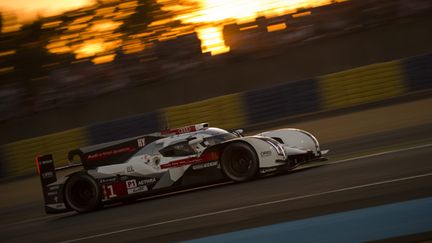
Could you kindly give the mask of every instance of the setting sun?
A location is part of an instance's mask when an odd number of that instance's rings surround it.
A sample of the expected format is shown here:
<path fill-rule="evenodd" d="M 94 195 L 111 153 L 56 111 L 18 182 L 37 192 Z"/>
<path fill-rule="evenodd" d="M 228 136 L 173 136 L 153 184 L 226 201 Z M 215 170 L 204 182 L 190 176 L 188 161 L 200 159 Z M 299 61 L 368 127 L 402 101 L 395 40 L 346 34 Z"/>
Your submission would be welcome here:
<path fill-rule="evenodd" d="M 39 17 L 58 16 L 65 12 L 85 7 L 91 11 L 85 10 L 70 22 L 64 22 L 59 18 L 43 24 L 42 29 L 60 29 L 62 34 L 51 39 L 46 47 L 50 53 L 61 53 L 74 52 L 77 59 L 113 53 L 115 48 L 120 47 L 124 53 L 132 53 L 143 49 L 143 45 L 154 40 L 164 41 L 195 32 L 200 40 L 202 52 L 214 55 L 230 52 L 230 47 L 226 45 L 223 34 L 223 27 L 228 24 L 241 24 L 254 22 L 258 17 L 272 18 L 289 14 L 296 15 L 301 10 L 345 1 L 347 0 L 185 0 L 181 1 L 161 0 L 156 0 L 162 10 L 148 26 L 143 25 L 141 32 L 130 34 L 119 31 L 120 27 L 124 24 L 127 18 L 136 12 L 136 8 L 143 2 L 132 0 L 128 1 L 108 0 L 36 0 L 32 1 L 26 0 L 0 1 L 0 10 L 3 14 L 3 26 L 2 33 L 18 31 L 22 25 Z M 266 27 L 268 32 L 281 31 L 290 28 L 284 23 L 273 23 Z M 181 26 L 173 27 L 173 23 L 181 23 Z M 141 43 L 133 48 L 130 43 Z"/>
<path fill-rule="evenodd" d="M 188 12 L 183 9 L 181 4 L 185 2 L 172 3 L 174 1 L 158 0 L 159 3 L 163 5 L 162 9 L 176 13 L 174 20 L 178 20 L 184 23 L 199 25 L 206 25 L 210 24 L 214 27 L 203 27 L 197 28 L 197 33 L 202 43 L 202 52 L 209 52 L 213 55 L 224 53 L 229 51 L 229 47 L 225 46 L 223 39 L 222 28 L 225 24 L 236 23 L 240 24 L 242 23 L 253 22 L 256 18 L 261 16 L 269 18 L 289 14 L 296 13 L 299 9 L 316 7 L 331 4 L 337 2 L 343 2 L 347 0 L 186 0 L 187 4 L 199 6 L 192 12 Z M 285 29 L 286 25 L 282 24 L 276 27 L 279 30 Z M 270 27 L 271 31 L 277 30 Z"/>
<path fill-rule="evenodd" d="M 204 28 L 200 28 L 196 29 L 196 30 L 198 37 L 201 41 L 201 45 L 202 51 L 205 53 L 210 51 L 211 55 L 216 55 L 228 52 L 230 50 L 229 47 L 225 46 L 221 28 L 215 27 L 202 27 Z"/>

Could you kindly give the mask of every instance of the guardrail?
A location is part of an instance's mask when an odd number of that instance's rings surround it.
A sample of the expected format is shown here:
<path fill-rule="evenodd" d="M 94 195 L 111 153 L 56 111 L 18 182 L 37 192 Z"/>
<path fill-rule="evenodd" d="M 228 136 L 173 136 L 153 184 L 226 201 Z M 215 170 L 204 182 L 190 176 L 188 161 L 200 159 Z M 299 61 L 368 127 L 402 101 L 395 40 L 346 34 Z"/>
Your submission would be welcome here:
<path fill-rule="evenodd" d="M 213 126 L 229 129 L 234 129 L 279 119 L 322 111 L 353 107 L 364 104 L 386 100 L 414 92 L 432 88 L 432 53 L 419 56 L 398 60 L 374 64 L 300 81 L 291 82 L 263 89 L 255 90 L 212 98 L 192 103 L 164 108 L 156 111 L 122 119 L 104 122 L 48 135 L 19 141 L 0 146 L 0 178 L 14 178 L 35 174 L 34 157 L 39 154 L 52 153 L 56 159 L 57 166 L 66 165 L 68 151 L 75 148 L 153 132 L 168 127 L 176 127 L 203 122 L 208 122 Z"/>

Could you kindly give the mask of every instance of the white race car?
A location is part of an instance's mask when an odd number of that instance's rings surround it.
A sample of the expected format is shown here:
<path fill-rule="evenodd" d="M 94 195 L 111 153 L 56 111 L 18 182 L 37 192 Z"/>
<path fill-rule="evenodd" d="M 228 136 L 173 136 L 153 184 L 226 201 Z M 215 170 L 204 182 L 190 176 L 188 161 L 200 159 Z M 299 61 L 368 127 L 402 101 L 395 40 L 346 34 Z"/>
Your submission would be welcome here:
<path fill-rule="evenodd" d="M 127 200 L 163 192 L 225 180 L 241 182 L 253 179 L 261 175 L 290 171 L 298 165 L 317 160 L 326 160 L 322 156 L 328 151 L 322 151 L 316 138 L 311 134 L 303 130 L 289 128 L 270 131 L 251 136 L 242 136 L 242 129 L 231 132 L 222 129 L 210 127 L 204 123 L 96 145 L 77 149 L 69 152 L 70 167 L 83 166 L 83 170 L 70 174 L 61 180 L 57 180 L 52 155 L 46 155 L 36 158 L 44 193 L 46 213 L 56 213 L 73 210 L 80 212 L 87 212 L 95 209 L 99 206 L 113 202 Z M 81 161 L 78 165 L 74 162 L 77 158 Z"/>

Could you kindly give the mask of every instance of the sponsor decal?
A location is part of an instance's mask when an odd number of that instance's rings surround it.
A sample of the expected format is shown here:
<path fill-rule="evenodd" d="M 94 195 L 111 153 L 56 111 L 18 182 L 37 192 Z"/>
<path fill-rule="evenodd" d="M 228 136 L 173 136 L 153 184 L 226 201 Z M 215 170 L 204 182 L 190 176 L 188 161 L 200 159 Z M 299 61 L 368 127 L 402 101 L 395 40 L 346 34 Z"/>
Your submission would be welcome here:
<path fill-rule="evenodd" d="M 149 190 L 148 189 L 146 185 L 149 184 L 156 182 L 156 179 L 154 178 L 150 178 L 148 179 L 140 180 L 139 179 L 138 184 L 136 179 L 134 179 L 126 181 L 126 185 L 128 194 L 131 194 L 141 192 Z"/>
<path fill-rule="evenodd" d="M 53 201 L 58 202 L 59 185 L 54 186 L 48 187 L 48 189 L 46 192 L 44 189 L 45 198 L 47 198 L 47 201 Z"/>
<path fill-rule="evenodd" d="M 61 187 L 58 185 L 53 185 L 55 186 L 51 186 L 50 185 L 49 190 L 57 190 Z"/>
<path fill-rule="evenodd" d="M 99 160 L 104 159 L 108 157 L 124 153 L 132 152 L 136 150 L 136 148 L 134 147 L 125 147 L 123 148 L 122 148 L 106 151 L 101 152 L 88 155 L 87 158 L 87 160 Z"/>
<path fill-rule="evenodd" d="M 41 174 L 42 178 L 45 179 L 49 178 L 54 177 L 54 173 L 51 171 L 47 172 L 45 172 Z"/>
<path fill-rule="evenodd" d="M 192 132 L 196 131 L 196 129 L 195 125 L 190 126 L 184 127 L 179 128 L 166 130 L 161 132 L 162 135 L 166 135 L 173 134 L 177 135 L 180 134 Z"/>
<path fill-rule="evenodd" d="M 36 159 L 36 163 L 38 171 L 39 176 L 40 174 L 41 182 L 43 185 L 47 185 L 56 181 L 56 177 L 53 159 L 52 160 L 52 155 L 46 155 L 44 156 L 37 156 Z"/>
<path fill-rule="evenodd" d="M 141 192 L 146 191 L 148 190 L 147 186 L 140 186 L 138 187 L 133 188 L 129 189 L 128 190 L 128 194 L 131 194 Z"/>
<path fill-rule="evenodd" d="M 56 191 L 51 191 L 53 192 L 48 192 L 47 195 L 49 196 L 53 196 L 58 194 L 58 192 Z"/>
<path fill-rule="evenodd" d="M 133 180 L 128 180 L 126 181 L 126 185 L 127 189 L 129 189 L 137 187 L 137 183 L 135 179 L 131 179 Z"/>
<path fill-rule="evenodd" d="M 40 164 L 38 165 L 41 165 L 52 164 L 53 162 L 53 160 L 45 160 L 37 162 Z"/>
<path fill-rule="evenodd" d="M 202 158 L 191 158 L 189 159 L 179 160 L 170 162 L 166 164 L 160 165 L 161 169 L 170 168 L 179 167 L 193 164 L 205 162 L 204 161 Z"/>
<path fill-rule="evenodd" d="M 106 183 L 113 182 L 117 180 L 117 177 L 110 177 L 112 178 L 107 178 L 99 179 L 99 183 L 103 184 Z"/>
<path fill-rule="evenodd" d="M 153 184 L 156 182 L 156 178 L 149 178 L 147 179 L 139 180 L 138 182 L 138 186 Z"/>
<path fill-rule="evenodd" d="M 138 193 L 139 192 L 148 191 L 148 187 L 147 186 L 151 184 L 154 184 L 157 180 L 156 178 L 134 179 L 128 179 L 127 177 L 123 177 L 124 181 L 120 181 L 113 183 L 109 184 L 105 184 L 101 186 L 103 194 L 103 199 L 101 200 L 105 201 L 116 198 L 124 196 L 128 194 Z M 105 180 L 111 180 L 117 178 L 109 178 Z"/>
<path fill-rule="evenodd" d="M 140 148 L 145 146 L 146 145 L 145 138 L 141 138 L 137 139 L 138 148 L 139 146 Z"/>
<path fill-rule="evenodd" d="M 218 161 L 215 161 L 211 162 L 195 165 L 191 168 L 194 170 L 198 170 L 207 168 L 216 166 L 218 165 Z"/>
<path fill-rule="evenodd" d="M 170 162 L 166 164 L 162 164 L 160 167 L 162 168 L 160 169 L 180 167 L 188 165 L 197 164 L 210 161 L 214 161 L 219 159 L 219 153 L 217 152 L 210 152 L 202 154 L 200 157 L 195 157 L 179 160 Z"/>
<path fill-rule="evenodd" d="M 133 166 L 127 166 L 126 169 L 127 174 L 128 173 L 132 173 L 136 171 L 134 170 Z"/>
<path fill-rule="evenodd" d="M 270 150 L 268 151 L 264 151 L 260 153 L 261 157 L 266 157 L 271 156 L 272 152 Z"/>

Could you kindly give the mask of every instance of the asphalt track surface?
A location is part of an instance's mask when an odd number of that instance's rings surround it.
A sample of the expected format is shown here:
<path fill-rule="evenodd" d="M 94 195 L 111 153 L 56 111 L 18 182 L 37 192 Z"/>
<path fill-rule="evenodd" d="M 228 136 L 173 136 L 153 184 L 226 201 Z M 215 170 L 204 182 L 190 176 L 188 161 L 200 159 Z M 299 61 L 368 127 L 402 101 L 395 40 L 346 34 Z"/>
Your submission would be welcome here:
<path fill-rule="evenodd" d="M 330 161 L 325 165 L 279 176 L 268 177 L 245 183 L 234 184 L 230 183 L 151 199 L 147 199 L 126 205 L 117 205 L 87 214 L 68 213 L 60 215 L 33 215 L 29 214 L 25 217 L 2 217 L 0 225 L 0 236 L 3 242 L 141 242 L 168 242 L 194 239 L 229 232 L 341 212 L 432 196 L 432 144 L 404 150 L 359 157 L 340 161 Z M 426 231 L 426 238 L 432 236 Z"/>

